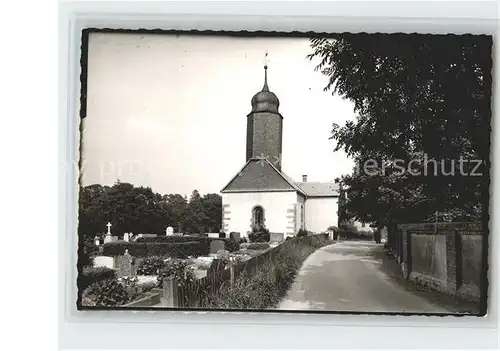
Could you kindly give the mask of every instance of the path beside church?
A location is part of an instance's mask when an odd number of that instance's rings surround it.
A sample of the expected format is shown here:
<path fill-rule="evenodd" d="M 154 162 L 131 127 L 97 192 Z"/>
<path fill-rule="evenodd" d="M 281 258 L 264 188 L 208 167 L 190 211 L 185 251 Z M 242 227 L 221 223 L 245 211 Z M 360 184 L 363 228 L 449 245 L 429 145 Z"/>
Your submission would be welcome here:
<path fill-rule="evenodd" d="M 316 251 L 306 259 L 285 299 L 279 305 L 278 309 L 294 310 L 349 311 L 354 312 L 443 313 L 458 312 L 457 307 L 448 305 L 442 301 L 445 297 L 435 293 L 417 291 L 411 283 L 397 281 L 386 268 L 383 261 L 385 253 L 382 245 L 369 242 L 353 242 L 345 241 L 326 246 Z"/>

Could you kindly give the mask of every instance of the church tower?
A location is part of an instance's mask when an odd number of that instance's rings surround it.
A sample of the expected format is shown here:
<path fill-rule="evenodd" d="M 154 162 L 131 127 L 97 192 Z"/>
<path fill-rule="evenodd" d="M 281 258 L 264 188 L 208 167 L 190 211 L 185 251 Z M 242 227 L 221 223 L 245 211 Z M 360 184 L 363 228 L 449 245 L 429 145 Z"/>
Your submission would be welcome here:
<path fill-rule="evenodd" d="M 267 80 L 267 63 L 264 67 L 264 84 L 262 90 L 253 96 L 251 102 L 252 108 L 251 112 L 247 115 L 247 133 L 246 156 L 247 161 L 252 158 L 266 158 L 279 170 L 281 170 L 282 138 L 283 128 L 283 118 L 279 111 L 279 101 L 277 97 L 274 93 L 269 91 Z"/>

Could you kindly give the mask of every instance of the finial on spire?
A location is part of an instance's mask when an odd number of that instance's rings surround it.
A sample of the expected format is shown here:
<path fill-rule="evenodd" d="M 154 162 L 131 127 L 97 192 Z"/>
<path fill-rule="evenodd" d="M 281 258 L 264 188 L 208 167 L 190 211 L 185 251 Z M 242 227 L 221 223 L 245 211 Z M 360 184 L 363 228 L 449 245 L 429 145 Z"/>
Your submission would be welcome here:
<path fill-rule="evenodd" d="M 266 51 L 264 59 L 264 66 L 265 74 L 264 85 L 262 89 L 262 91 L 269 91 L 269 88 L 267 82 L 267 71 L 268 65 L 267 67 L 268 58 L 267 60 L 268 54 L 268 52 Z"/>

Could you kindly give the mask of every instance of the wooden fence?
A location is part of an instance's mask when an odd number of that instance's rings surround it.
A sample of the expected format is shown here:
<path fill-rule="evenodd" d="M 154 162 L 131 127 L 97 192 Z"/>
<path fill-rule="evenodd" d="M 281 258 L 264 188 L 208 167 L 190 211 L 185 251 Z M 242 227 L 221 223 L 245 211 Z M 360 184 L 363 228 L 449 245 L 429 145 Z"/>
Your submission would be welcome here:
<path fill-rule="evenodd" d="M 227 268 L 220 269 L 219 271 L 208 271 L 207 276 L 183 285 L 179 285 L 175 279 L 167 278 L 163 281 L 165 303 L 167 307 L 192 308 L 196 308 L 201 307 L 206 299 L 214 295 L 222 288 L 226 285 L 232 285 L 243 273 L 252 276 L 256 274 L 259 268 L 268 263 L 274 264 L 279 253 L 286 249 L 292 248 L 296 245 L 313 244 L 318 241 L 328 239 L 328 234 L 319 234 L 286 241 L 275 247 L 271 248 L 256 256 L 243 262 L 230 262 Z"/>

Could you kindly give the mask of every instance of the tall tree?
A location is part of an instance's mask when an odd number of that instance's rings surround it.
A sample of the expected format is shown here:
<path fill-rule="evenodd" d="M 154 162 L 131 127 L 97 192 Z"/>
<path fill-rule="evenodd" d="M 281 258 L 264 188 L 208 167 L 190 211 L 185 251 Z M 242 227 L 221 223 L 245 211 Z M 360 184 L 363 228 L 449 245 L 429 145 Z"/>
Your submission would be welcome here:
<path fill-rule="evenodd" d="M 214 193 L 205 194 L 201 200 L 203 210 L 205 217 L 205 227 L 208 232 L 218 232 L 221 230 L 222 222 L 222 197 L 218 194 Z"/>
<path fill-rule="evenodd" d="M 199 190 L 194 190 L 191 195 L 189 200 L 187 212 L 187 217 L 185 223 L 186 231 L 193 233 L 200 233 L 205 231 L 205 226 L 206 216 L 203 210 L 202 200 L 201 196 L 198 191 Z"/>
<path fill-rule="evenodd" d="M 434 164 L 427 164 L 427 175 L 405 177 L 395 174 L 390 177 L 368 176 L 359 172 L 350 176 L 351 188 L 349 198 L 351 215 L 378 220 L 388 213 L 393 221 L 406 221 L 409 213 L 418 214 L 422 220 L 433 210 L 449 210 L 464 218 L 476 215 L 488 198 L 491 100 L 491 36 L 449 36 L 362 34 L 342 34 L 331 39 L 317 38 L 311 40 L 312 53 L 307 57 L 319 60 L 316 68 L 329 78 L 325 88 L 354 102 L 357 119 L 342 126 L 333 125 L 332 136 L 337 142 L 336 150 L 344 149 L 348 155 L 358 160 L 374 159 L 380 165 L 397 159 L 408 165 L 415 157 L 433 159 L 446 166 L 448 174 L 452 168 L 454 176 L 444 175 L 441 169 L 434 169 Z M 468 160 L 480 160 L 481 166 L 475 171 L 482 176 L 461 176 L 458 161 L 461 157 Z M 473 164 L 467 164 L 469 173 Z"/>

